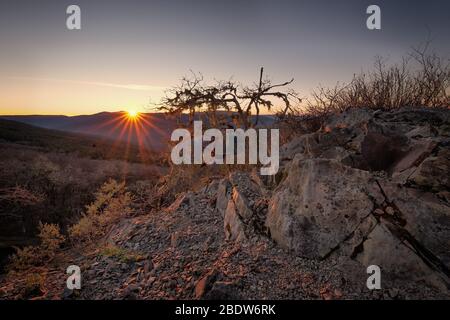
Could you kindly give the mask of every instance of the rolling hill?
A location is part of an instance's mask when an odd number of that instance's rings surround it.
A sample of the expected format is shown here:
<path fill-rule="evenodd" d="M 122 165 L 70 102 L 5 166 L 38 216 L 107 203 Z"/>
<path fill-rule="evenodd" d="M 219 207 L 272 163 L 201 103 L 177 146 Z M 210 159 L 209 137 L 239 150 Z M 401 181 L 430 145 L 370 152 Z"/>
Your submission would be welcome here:
<path fill-rule="evenodd" d="M 74 153 L 82 157 L 86 157 L 94 159 L 101 159 L 108 160 L 112 159 L 125 160 L 132 162 L 151 162 L 158 157 L 155 153 L 143 148 L 139 148 L 137 145 L 105 137 L 63 131 L 36 127 L 25 123 L 15 121 L 0 119 L 0 143 L 11 143 L 31 147 L 46 152 Z"/>
<path fill-rule="evenodd" d="M 0 116 L 0 119 L 16 121 L 43 128 L 84 134 L 101 137 L 116 141 L 123 141 L 135 145 L 139 145 L 156 152 L 168 150 L 168 143 L 172 131 L 181 125 L 178 123 L 186 124 L 189 120 L 188 115 L 183 114 L 179 120 L 172 117 L 168 117 L 161 113 L 141 113 L 140 116 L 142 120 L 129 128 L 126 121 L 124 112 L 104 112 L 91 115 L 69 116 L 49 115 Z M 274 116 L 266 115 L 261 115 L 259 121 L 260 126 L 267 126 L 273 124 L 275 120 Z"/>

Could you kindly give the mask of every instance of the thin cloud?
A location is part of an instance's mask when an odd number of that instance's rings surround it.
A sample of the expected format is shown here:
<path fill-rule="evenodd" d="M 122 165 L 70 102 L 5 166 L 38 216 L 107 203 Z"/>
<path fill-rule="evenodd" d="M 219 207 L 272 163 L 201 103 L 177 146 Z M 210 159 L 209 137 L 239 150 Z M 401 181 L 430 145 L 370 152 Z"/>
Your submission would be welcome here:
<path fill-rule="evenodd" d="M 42 81 L 59 82 L 72 83 L 74 84 L 89 85 L 107 87 L 124 89 L 128 90 L 143 91 L 162 91 L 168 88 L 167 87 L 161 86 L 148 85 L 136 84 L 122 84 L 102 82 L 81 81 L 75 80 L 54 79 L 48 78 L 43 78 L 21 77 L 13 77 L 10 79 L 23 80 Z"/>

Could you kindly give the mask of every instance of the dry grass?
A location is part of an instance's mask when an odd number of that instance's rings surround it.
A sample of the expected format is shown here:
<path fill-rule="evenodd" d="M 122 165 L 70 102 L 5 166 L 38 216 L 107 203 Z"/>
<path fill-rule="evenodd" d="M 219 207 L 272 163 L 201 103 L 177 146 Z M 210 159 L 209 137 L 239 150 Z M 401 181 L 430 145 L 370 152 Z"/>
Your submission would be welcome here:
<path fill-rule="evenodd" d="M 101 255 L 114 258 L 120 261 L 121 262 L 126 263 L 137 262 L 143 260 L 144 258 L 142 255 L 136 252 L 118 247 L 113 245 L 108 245 L 101 251 Z"/>

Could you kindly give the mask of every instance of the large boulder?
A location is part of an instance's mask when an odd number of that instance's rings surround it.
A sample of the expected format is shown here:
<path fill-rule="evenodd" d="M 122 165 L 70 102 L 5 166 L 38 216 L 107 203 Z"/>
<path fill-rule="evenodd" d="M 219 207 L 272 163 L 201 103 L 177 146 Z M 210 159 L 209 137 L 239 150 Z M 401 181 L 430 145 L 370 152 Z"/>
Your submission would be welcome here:
<path fill-rule="evenodd" d="M 284 247 L 292 250 L 303 257 L 320 259 L 326 257 L 358 228 L 362 221 L 367 218 L 374 209 L 373 199 L 379 198 L 381 202 L 382 195 L 374 188 L 375 182 L 368 172 L 347 167 L 336 160 L 324 159 L 294 159 L 287 171 L 287 177 L 278 188 L 270 201 L 266 224 L 273 239 Z"/>

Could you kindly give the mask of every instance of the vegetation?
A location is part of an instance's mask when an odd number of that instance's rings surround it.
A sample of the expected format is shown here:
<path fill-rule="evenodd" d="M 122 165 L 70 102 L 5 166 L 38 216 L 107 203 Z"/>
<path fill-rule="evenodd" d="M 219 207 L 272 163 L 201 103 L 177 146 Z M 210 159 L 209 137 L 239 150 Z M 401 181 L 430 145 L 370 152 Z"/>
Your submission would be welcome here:
<path fill-rule="evenodd" d="M 124 143 L 118 143 L 106 139 L 80 134 L 66 132 L 35 127 L 27 124 L 9 120 L 0 119 L 0 141 L 28 146 L 43 152 L 56 152 L 66 154 L 71 154 L 92 159 L 113 160 L 125 160 L 130 162 L 149 163 L 155 164 L 160 162 L 159 156 L 155 153 L 147 151 L 145 152 L 146 158 L 143 158 L 144 155 L 137 146 Z"/>
<path fill-rule="evenodd" d="M 450 108 L 450 65 L 449 61 L 430 51 L 428 42 L 423 45 L 413 49 L 411 53 L 402 59 L 400 64 L 388 64 L 387 60 L 380 57 L 376 57 L 372 71 L 356 74 L 348 84 L 338 84 L 333 88 L 320 87 L 312 92 L 311 98 L 305 100 L 305 104 L 289 111 L 288 114 L 278 114 L 288 132 L 284 136 L 289 136 L 293 133 L 311 132 L 319 129 L 328 115 L 343 112 L 351 108 L 369 108 L 375 110 L 390 110 L 405 107 L 437 107 Z"/>
<path fill-rule="evenodd" d="M 22 291 L 22 297 L 25 298 L 30 298 L 38 296 L 40 296 L 44 293 L 45 289 L 45 277 L 37 273 L 31 273 L 26 275 L 25 280 L 25 284 Z"/>
<path fill-rule="evenodd" d="M 16 271 L 25 270 L 33 266 L 38 266 L 43 264 L 46 262 L 53 260 L 57 251 L 65 240 L 65 237 L 61 235 L 59 227 L 57 225 L 41 223 L 39 225 L 39 232 L 38 237 L 40 241 L 39 245 L 35 246 L 27 246 L 22 249 L 17 248 L 17 252 L 13 255 L 9 266 L 11 270 Z"/>
<path fill-rule="evenodd" d="M 271 111 L 274 107 L 274 100 L 282 101 L 283 107 L 280 113 L 285 114 L 292 109 L 293 103 L 297 103 L 301 101 L 296 92 L 288 87 L 295 80 L 292 79 L 283 83 L 275 84 L 268 78 L 263 78 L 263 67 L 260 71 L 259 81 L 252 86 L 243 86 L 231 80 L 225 81 L 219 81 L 213 85 L 208 85 L 204 83 L 203 76 L 193 73 L 191 77 L 184 77 L 179 85 L 166 92 L 166 95 L 158 109 L 173 114 L 179 114 L 187 111 L 193 120 L 197 112 L 203 112 L 207 117 L 211 126 L 218 128 L 224 126 L 237 125 L 244 128 L 247 128 L 258 123 L 258 117 L 262 109 Z M 253 111 L 256 115 L 256 119 L 254 122 L 250 119 Z M 233 116 L 237 113 L 237 117 Z"/>
<path fill-rule="evenodd" d="M 86 211 L 78 222 L 69 228 L 69 235 L 71 240 L 75 242 L 90 241 L 105 234 L 109 227 L 123 217 L 129 216 L 133 213 L 132 204 L 133 198 L 130 193 L 126 191 L 125 184 L 124 182 L 120 183 L 112 179 L 111 179 L 102 185 L 95 195 L 96 195 L 95 201 L 86 207 Z"/>
<path fill-rule="evenodd" d="M 111 149 L 112 143 L 103 143 L 89 137 L 38 128 L 12 121 L 0 120 L 0 147 L 2 151 L 0 162 L 0 272 L 11 270 L 19 271 L 36 266 L 41 266 L 44 262 L 51 261 L 61 242 L 61 235 L 69 236 L 68 228 L 77 224 L 80 236 L 94 238 L 107 230 L 109 225 L 123 216 L 150 212 L 141 200 L 152 195 L 152 191 L 162 172 L 159 166 L 137 163 L 111 158 L 105 153 Z M 110 179 L 117 181 L 125 181 L 132 192 L 139 192 L 140 199 L 138 204 L 132 203 L 131 192 L 124 191 L 124 184 L 117 183 L 117 188 L 121 189 L 102 205 L 98 201 L 98 195 L 95 191 L 109 195 L 104 184 L 111 186 Z M 89 213 L 98 207 L 97 215 L 88 215 L 88 210 L 83 209 L 91 203 Z M 89 152 L 100 149 L 106 151 L 96 156 Z M 74 243 L 80 243 L 80 238 L 68 238 Z M 131 147 L 129 151 L 130 156 L 138 152 Z M 117 144 L 118 150 L 121 150 L 121 144 Z"/>
<path fill-rule="evenodd" d="M 117 246 L 111 245 L 107 245 L 101 252 L 102 255 L 108 257 L 112 257 L 120 261 L 121 262 L 126 263 L 137 262 L 143 260 L 144 258 L 142 255 L 136 252 L 129 250 L 124 249 Z"/>

